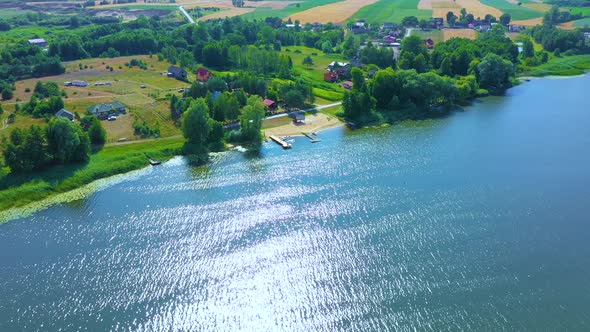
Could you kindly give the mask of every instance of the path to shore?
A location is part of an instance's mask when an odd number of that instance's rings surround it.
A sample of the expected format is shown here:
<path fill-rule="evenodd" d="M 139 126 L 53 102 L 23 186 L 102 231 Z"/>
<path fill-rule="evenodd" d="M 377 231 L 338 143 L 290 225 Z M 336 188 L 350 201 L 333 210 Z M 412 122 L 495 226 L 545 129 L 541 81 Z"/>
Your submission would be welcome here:
<path fill-rule="evenodd" d="M 338 106 L 342 104 L 342 102 L 338 102 L 334 103 L 325 105 L 321 105 L 311 108 L 298 111 L 296 112 L 310 112 L 317 111 L 328 108 Z M 287 116 L 291 113 L 284 113 L 280 114 L 271 116 L 264 118 L 267 120 L 283 117 Z"/>

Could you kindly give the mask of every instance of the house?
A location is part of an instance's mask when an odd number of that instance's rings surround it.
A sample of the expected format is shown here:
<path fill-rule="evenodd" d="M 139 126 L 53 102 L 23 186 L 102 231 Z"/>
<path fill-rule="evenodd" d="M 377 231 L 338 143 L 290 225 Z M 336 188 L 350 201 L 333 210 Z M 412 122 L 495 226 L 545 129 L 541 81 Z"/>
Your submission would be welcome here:
<path fill-rule="evenodd" d="M 390 36 L 389 35 L 384 37 L 383 38 L 383 43 L 387 44 L 391 44 L 396 42 L 396 37 Z"/>
<path fill-rule="evenodd" d="M 35 39 L 30 39 L 28 40 L 29 44 L 34 45 L 41 47 L 46 47 L 47 45 L 47 43 L 45 39 L 41 38 L 37 38 Z"/>
<path fill-rule="evenodd" d="M 171 66 L 168 68 L 167 75 L 168 77 L 172 77 L 178 79 L 186 79 L 187 75 L 187 73 L 184 69 L 177 66 Z"/>
<path fill-rule="evenodd" d="M 491 24 L 483 22 L 479 27 L 479 31 L 482 32 L 486 32 L 491 30 L 492 28 Z"/>
<path fill-rule="evenodd" d="M 524 27 L 522 27 L 518 25 L 509 25 L 508 29 L 510 33 L 511 32 L 519 32 L 524 29 L 522 28 Z"/>
<path fill-rule="evenodd" d="M 201 67 L 195 73 L 197 77 L 197 80 L 201 82 L 206 82 L 214 75 L 210 71 L 205 68 Z"/>
<path fill-rule="evenodd" d="M 353 85 L 353 82 L 351 81 L 344 81 L 343 84 L 343 88 L 348 89 L 348 90 L 352 89 Z"/>
<path fill-rule="evenodd" d="M 338 78 L 338 73 L 330 71 L 328 71 L 324 73 L 324 80 L 328 82 L 334 82 L 338 81 L 339 77 Z"/>
<path fill-rule="evenodd" d="M 583 34 L 585 39 L 590 39 L 590 32 L 584 32 Z"/>
<path fill-rule="evenodd" d="M 381 30 L 387 30 L 385 31 L 392 30 L 394 28 L 394 24 L 391 22 L 387 22 L 383 23 L 383 24 L 381 28 Z"/>
<path fill-rule="evenodd" d="M 62 109 L 58 111 L 55 115 L 57 117 L 61 117 L 69 119 L 71 121 L 73 121 L 74 117 L 74 114 L 62 108 Z"/>
<path fill-rule="evenodd" d="M 424 45 L 425 45 L 427 49 L 433 49 L 434 47 L 435 42 L 430 38 L 428 38 L 428 39 L 424 41 Z"/>
<path fill-rule="evenodd" d="M 264 105 L 267 110 L 272 110 L 277 108 L 277 103 L 275 101 L 268 99 L 264 99 L 263 102 Z"/>
<path fill-rule="evenodd" d="M 70 82 L 64 82 L 65 86 L 72 87 L 70 86 L 81 87 L 86 87 L 88 86 L 88 82 L 79 80 L 75 80 Z"/>
<path fill-rule="evenodd" d="M 94 115 L 102 120 L 109 118 L 107 117 L 111 115 L 126 114 L 126 110 L 125 105 L 119 102 L 113 102 L 111 103 L 102 103 L 92 106 L 87 109 L 90 114 Z"/>
<path fill-rule="evenodd" d="M 296 113 L 293 118 L 293 123 L 296 124 L 304 124 L 305 122 L 305 114 L 300 112 L 301 113 Z"/>
<path fill-rule="evenodd" d="M 332 61 L 328 66 L 328 70 L 333 71 L 339 72 L 344 69 L 344 71 L 349 64 L 344 62 L 340 62 Z"/>

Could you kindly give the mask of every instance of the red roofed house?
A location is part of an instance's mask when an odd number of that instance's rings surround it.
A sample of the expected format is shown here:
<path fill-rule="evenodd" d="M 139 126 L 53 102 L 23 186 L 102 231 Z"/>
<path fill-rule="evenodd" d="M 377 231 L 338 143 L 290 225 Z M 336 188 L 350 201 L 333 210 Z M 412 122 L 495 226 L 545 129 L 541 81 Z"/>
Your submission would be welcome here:
<path fill-rule="evenodd" d="M 328 71 L 324 73 L 324 80 L 328 82 L 334 82 L 338 81 L 338 73 L 329 71 Z"/>
<path fill-rule="evenodd" d="M 343 83 L 343 87 L 346 89 L 351 89 L 353 86 L 353 82 L 351 81 L 344 81 Z"/>
<path fill-rule="evenodd" d="M 201 66 L 195 73 L 197 76 L 197 80 L 203 82 L 207 82 L 213 74 L 208 70 L 202 67 Z"/>
<path fill-rule="evenodd" d="M 272 100 L 268 99 L 264 99 L 263 102 L 267 110 L 275 109 L 277 106 L 276 102 Z"/>
<path fill-rule="evenodd" d="M 390 44 L 391 43 L 395 43 L 396 41 L 396 37 L 392 36 L 388 36 L 390 35 L 383 37 L 383 42 L 386 43 Z"/>
<path fill-rule="evenodd" d="M 424 41 L 424 45 L 429 49 L 432 49 L 434 46 L 435 42 L 430 38 L 428 38 L 428 39 Z"/>

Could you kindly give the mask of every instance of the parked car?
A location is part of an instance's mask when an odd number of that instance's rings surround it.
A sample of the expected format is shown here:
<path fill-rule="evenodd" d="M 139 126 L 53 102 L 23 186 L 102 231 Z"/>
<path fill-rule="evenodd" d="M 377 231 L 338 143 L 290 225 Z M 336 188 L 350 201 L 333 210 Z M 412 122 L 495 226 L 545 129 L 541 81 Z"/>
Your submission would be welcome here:
<path fill-rule="evenodd" d="M 114 121 L 118 118 L 116 116 L 112 115 L 108 117 L 107 120 L 110 121 Z"/>
<path fill-rule="evenodd" d="M 145 84 L 141 84 L 143 85 L 139 85 L 141 86 L 139 87 L 143 89 L 147 87 L 146 86 Z"/>

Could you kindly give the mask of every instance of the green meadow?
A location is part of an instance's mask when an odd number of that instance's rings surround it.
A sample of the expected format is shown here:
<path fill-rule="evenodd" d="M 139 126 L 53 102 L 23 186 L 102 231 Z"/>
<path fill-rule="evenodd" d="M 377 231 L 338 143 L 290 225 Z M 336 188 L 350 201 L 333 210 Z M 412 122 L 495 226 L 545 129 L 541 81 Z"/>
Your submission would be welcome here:
<path fill-rule="evenodd" d="M 539 66 L 530 68 L 521 73 L 520 76 L 564 76 L 581 75 L 590 69 L 590 57 L 586 55 L 578 55 L 574 56 L 568 56 L 556 57 L 552 56 L 548 62 Z"/>
<path fill-rule="evenodd" d="M 522 20 L 535 18 L 543 16 L 542 12 L 538 11 L 511 3 L 505 0 L 479 0 L 484 4 L 494 7 L 502 11 L 502 12 L 510 14 L 512 20 Z"/>
<path fill-rule="evenodd" d="M 242 15 L 243 19 L 263 19 L 267 17 L 277 17 L 284 18 L 296 13 L 299 12 L 316 7 L 341 1 L 343 0 L 306 0 L 298 4 L 291 4 L 281 9 L 273 9 L 269 7 L 260 7 L 252 12 Z"/>
<path fill-rule="evenodd" d="M 411 16 L 415 16 L 419 19 L 429 19 L 432 15 L 432 10 L 422 10 L 417 8 L 419 0 L 401 0 L 397 1 L 387 0 L 381 0 L 373 4 L 363 8 L 353 15 L 351 19 L 355 20 L 360 19 L 364 19 L 370 22 L 376 23 L 391 22 L 401 22 L 404 17 Z"/>

